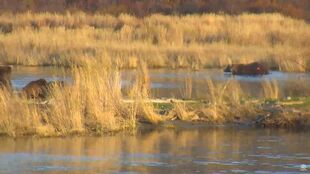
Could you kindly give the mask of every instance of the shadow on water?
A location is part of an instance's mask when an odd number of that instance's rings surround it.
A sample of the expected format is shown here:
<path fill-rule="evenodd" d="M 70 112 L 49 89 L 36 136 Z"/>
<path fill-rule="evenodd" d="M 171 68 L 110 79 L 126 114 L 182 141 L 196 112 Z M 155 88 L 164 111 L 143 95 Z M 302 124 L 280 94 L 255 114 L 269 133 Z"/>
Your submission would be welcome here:
<path fill-rule="evenodd" d="M 211 69 L 196 71 L 188 71 L 184 69 L 175 70 L 163 69 L 152 69 L 149 70 L 151 82 L 151 92 L 154 97 L 164 98 L 173 97 L 182 98 L 186 84 L 186 79 L 191 79 L 192 87 L 192 97 L 197 98 L 203 98 L 207 91 L 206 84 L 207 79 L 210 79 L 217 83 L 223 83 L 233 79 L 239 82 L 244 92 L 254 97 L 258 97 L 263 95 L 263 92 L 261 84 L 264 80 L 277 80 L 280 90 L 280 94 L 285 97 L 288 96 L 310 96 L 310 78 L 310 73 L 288 73 L 272 71 L 269 75 L 255 77 L 251 76 L 233 76 L 228 74 L 224 74 L 222 70 L 218 69 Z M 72 81 L 70 71 L 53 67 L 18 67 L 13 70 L 12 79 L 13 86 L 17 89 L 20 89 L 33 80 L 44 78 L 49 81 L 54 80 L 59 80 Z M 122 85 L 126 90 L 134 81 L 136 70 L 122 70 Z"/>
<path fill-rule="evenodd" d="M 297 173 L 303 170 L 310 169 L 310 132 L 296 132 L 281 130 L 258 129 L 246 128 L 220 127 L 201 127 L 199 128 L 190 128 L 179 130 L 166 129 L 162 130 L 145 131 L 139 132 L 134 135 L 123 133 L 114 135 L 98 137 L 77 137 L 55 138 L 0 138 L 0 173 L 61 173 L 65 172 L 72 173 L 188 173 L 272 173 L 276 171 L 279 173 Z"/>

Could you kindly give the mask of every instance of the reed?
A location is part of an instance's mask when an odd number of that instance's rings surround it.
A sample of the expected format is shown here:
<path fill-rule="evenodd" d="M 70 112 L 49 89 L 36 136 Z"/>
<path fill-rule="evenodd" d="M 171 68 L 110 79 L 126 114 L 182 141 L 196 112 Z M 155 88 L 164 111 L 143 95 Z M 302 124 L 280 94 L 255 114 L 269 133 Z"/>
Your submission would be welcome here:
<path fill-rule="evenodd" d="M 185 78 L 185 82 L 183 87 L 182 87 L 180 91 L 182 95 L 183 100 L 184 99 L 192 99 L 193 89 L 193 81 L 192 76 L 191 78 L 188 74 Z"/>
<path fill-rule="evenodd" d="M 195 113 L 195 109 L 191 108 L 193 107 L 188 106 L 184 103 L 174 103 L 174 109 L 173 109 L 175 117 L 180 120 L 185 121 L 189 121 L 187 122 L 199 120 L 199 116 Z"/>
<path fill-rule="evenodd" d="M 63 88 L 56 86 L 50 90 L 50 101 L 46 104 L 26 99 L 22 96 L 13 95 L 5 91 L 0 91 L 0 103 L 1 107 L 0 128 L 1 133 L 12 135 L 28 134 L 51 135 L 65 135 L 75 133 L 100 133 L 108 131 L 116 131 L 126 129 L 132 129 L 135 127 L 136 115 L 134 109 L 131 105 L 123 105 L 122 98 L 119 73 L 116 71 L 111 71 L 90 65 L 85 67 L 73 69 L 74 79 L 73 85 L 67 86 Z"/>
<path fill-rule="evenodd" d="M 262 85 L 264 93 L 264 97 L 268 99 L 277 99 L 275 100 L 279 99 L 280 95 L 280 91 L 279 89 L 278 82 L 275 80 L 264 80 L 262 83 Z"/>
<path fill-rule="evenodd" d="M 208 91 L 204 97 L 204 102 L 183 103 L 181 102 L 172 102 L 172 108 L 167 113 L 163 114 L 154 105 L 151 101 L 151 97 L 149 91 L 149 77 L 146 63 L 142 62 L 138 62 L 138 67 L 136 81 L 132 87 L 129 97 L 134 102 L 125 102 L 121 89 L 119 72 L 110 65 L 105 65 L 91 62 L 84 66 L 72 68 L 73 80 L 73 84 L 63 87 L 55 85 L 49 91 L 49 99 L 46 104 L 36 100 L 29 100 L 25 96 L 13 94 L 9 91 L 4 90 L 0 90 L 0 133 L 11 136 L 28 135 L 51 136 L 59 136 L 75 134 L 100 134 L 112 131 L 129 130 L 136 129 L 138 122 L 145 122 L 153 124 L 158 124 L 173 119 L 178 119 L 184 121 L 204 121 L 212 123 L 243 122 L 255 121 L 257 115 L 262 114 L 269 115 L 261 107 L 260 103 L 249 102 L 240 85 L 237 81 L 233 80 L 223 83 L 216 83 L 208 78 L 205 82 Z M 288 110 L 284 110 L 284 115 L 277 115 L 261 121 L 261 123 L 268 126 L 291 127 L 297 126 L 300 122 L 299 118 L 307 120 L 307 116 L 301 117 L 292 117 Z M 278 99 L 279 93 L 277 82 L 273 81 L 265 81 L 263 85 L 266 98 Z M 102 59 L 106 64 L 111 61 Z M 281 113 L 272 111 L 271 113 Z"/>
<path fill-rule="evenodd" d="M 136 106 L 138 119 L 142 120 L 143 122 L 154 123 L 152 124 L 157 124 L 163 121 L 163 117 L 159 115 L 156 111 L 152 102 L 150 102 L 150 79 L 148 71 L 147 64 L 143 61 L 139 61 L 137 70 L 136 81 L 131 90 L 130 93 L 129 97 L 133 99 L 135 101 L 134 104 Z"/>
<path fill-rule="evenodd" d="M 93 15 L 87 14 L 81 12 L 61 14 L 43 13 L 29 13 L 16 14 L 0 14 L 0 22 L 13 27 L 9 32 L 0 32 L 0 62 L 7 64 L 33 65 L 82 66 L 93 60 L 99 60 L 103 57 L 110 57 L 114 63 L 109 65 L 116 65 L 121 68 L 137 68 L 139 59 L 145 61 L 149 68 L 167 67 L 172 68 L 190 68 L 194 70 L 211 67 L 220 68 L 230 63 L 248 63 L 254 61 L 260 61 L 266 63 L 269 67 L 285 71 L 298 71 L 302 72 L 310 70 L 309 49 L 310 41 L 310 26 L 306 22 L 277 14 L 244 14 L 233 16 L 222 14 L 210 14 L 178 16 L 168 16 L 157 14 L 141 18 L 124 14 L 117 17 L 97 14 Z"/>
<path fill-rule="evenodd" d="M 219 83 L 215 84 L 212 80 L 208 79 L 206 82 L 206 86 L 208 89 L 207 96 L 206 94 L 205 98 L 208 104 L 198 110 L 200 116 L 205 120 L 213 122 L 229 122 L 231 121 L 251 119 L 251 117 L 255 116 L 256 111 L 253 104 L 245 102 L 248 97 L 244 93 L 240 85 L 237 81 L 233 80 L 228 81 L 224 83 Z"/>
<path fill-rule="evenodd" d="M 223 83 L 216 83 L 208 78 L 205 82 L 205 85 L 207 89 L 205 96 L 201 96 L 204 102 L 188 103 L 188 104 L 177 102 L 171 103 L 173 104 L 173 108 L 170 114 L 170 119 L 177 119 L 185 121 L 204 121 L 214 123 L 222 123 L 240 121 L 249 120 L 254 119 L 257 113 L 259 113 L 254 103 L 246 102 L 249 98 L 243 91 L 240 85 L 237 81 L 233 80 Z"/>

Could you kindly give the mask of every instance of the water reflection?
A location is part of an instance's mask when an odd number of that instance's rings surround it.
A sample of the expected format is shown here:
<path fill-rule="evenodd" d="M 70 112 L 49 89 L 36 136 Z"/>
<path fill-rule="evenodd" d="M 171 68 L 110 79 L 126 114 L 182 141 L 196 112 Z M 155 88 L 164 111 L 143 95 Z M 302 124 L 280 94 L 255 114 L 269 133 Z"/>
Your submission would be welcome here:
<path fill-rule="evenodd" d="M 261 82 L 265 80 L 277 80 L 280 88 L 280 93 L 283 97 L 290 96 L 310 96 L 310 73 L 285 73 L 272 71 L 271 74 L 261 77 L 237 76 L 233 76 L 225 74 L 219 69 L 212 69 L 197 71 L 189 71 L 182 69 L 177 70 L 161 69 L 149 70 L 151 80 L 152 96 L 161 98 L 166 97 L 176 97 L 181 98 L 183 97 L 186 84 L 186 79 L 191 79 L 193 88 L 192 93 L 192 97 L 197 98 L 204 98 L 208 90 L 206 87 L 207 79 L 211 79 L 216 83 L 222 83 L 234 79 L 238 81 L 245 92 L 251 96 L 258 97 L 263 95 L 263 92 Z M 68 70 L 52 67 L 16 67 L 13 71 L 12 77 L 13 81 L 13 86 L 18 89 L 20 89 L 33 80 L 44 78 L 49 81 L 54 80 L 61 80 L 72 81 L 69 69 Z M 122 70 L 122 86 L 126 89 L 133 83 L 135 76 L 135 70 Z"/>
<path fill-rule="evenodd" d="M 199 128 L 192 128 L 180 130 L 164 130 L 142 131 L 132 135 L 125 133 L 115 135 L 99 137 L 77 137 L 55 138 L 20 138 L 16 139 L 4 138 L 0 138 L 0 173 L 60 173 L 64 172 L 73 173 L 250 173 L 271 173 L 276 171 L 281 173 L 296 173 L 300 172 L 300 167 L 303 163 L 307 167 L 310 163 L 310 139 L 309 141 L 310 132 L 293 132 L 281 130 L 267 130 L 246 128 L 204 127 Z"/>

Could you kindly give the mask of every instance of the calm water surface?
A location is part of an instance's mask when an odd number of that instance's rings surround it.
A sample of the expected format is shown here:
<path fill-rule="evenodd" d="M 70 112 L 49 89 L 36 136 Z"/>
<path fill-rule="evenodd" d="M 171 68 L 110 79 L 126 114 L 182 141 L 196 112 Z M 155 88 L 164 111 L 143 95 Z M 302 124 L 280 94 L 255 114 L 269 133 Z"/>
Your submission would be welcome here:
<path fill-rule="evenodd" d="M 174 174 L 187 173 L 254 173 L 258 174 L 281 173 L 310 173 L 310 132 L 297 132 L 278 130 L 243 128 L 219 127 L 197 127 L 178 130 L 162 130 L 144 131 L 131 135 L 126 133 L 99 137 L 78 137 L 56 138 L 0 138 L 0 173 L 90 173 L 134 174 L 147 173 L 170 173 Z"/>
<path fill-rule="evenodd" d="M 289 73 L 277 72 L 275 71 L 268 75 L 260 77 L 240 76 L 232 76 L 224 73 L 219 69 L 212 69 L 196 71 L 161 69 L 149 70 L 151 82 L 151 89 L 153 96 L 162 98 L 167 97 L 177 97 L 182 98 L 185 90 L 186 83 L 189 83 L 188 79 L 191 79 L 192 87 L 192 97 L 201 98 L 208 92 L 207 85 L 207 79 L 211 79 L 216 83 L 223 83 L 232 80 L 237 80 L 240 84 L 243 90 L 250 95 L 260 97 L 263 93 L 261 83 L 266 80 L 276 80 L 280 89 L 280 94 L 285 97 L 288 96 L 310 96 L 310 73 Z M 18 67 L 13 70 L 12 80 L 14 88 L 20 89 L 33 80 L 43 78 L 49 81 L 54 80 L 61 80 L 72 81 L 69 70 L 65 70 L 53 67 Z M 135 74 L 135 70 L 122 70 L 122 85 L 125 89 L 134 82 Z"/>

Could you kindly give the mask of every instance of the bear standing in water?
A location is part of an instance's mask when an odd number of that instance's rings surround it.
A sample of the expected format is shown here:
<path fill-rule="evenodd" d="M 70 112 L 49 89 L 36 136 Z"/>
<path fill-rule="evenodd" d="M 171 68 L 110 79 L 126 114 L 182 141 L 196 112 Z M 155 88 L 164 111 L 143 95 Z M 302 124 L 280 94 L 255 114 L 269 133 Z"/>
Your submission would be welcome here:
<path fill-rule="evenodd" d="M 65 82 L 63 81 L 54 81 L 48 82 L 44 79 L 37 79 L 39 80 L 32 81 L 25 86 L 22 90 L 22 94 L 23 92 L 25 94 L 27 98 L 38 99 L 45 99 L 48 97 L 49 93 L 50 90 L 56 87 L 64 88 L 65 86 Z"/>
<path fill-rule="evenodd" d="M 3 89 L 11 90 L 12 89 L 11 78 L 11 74 L 12 70 L 11 66 L 0 66 L 0 88 Z"/>
<path fill-rule="evenodd" d="M 269 71 L 267 67 L 262 64 L 261 64 L 257 62 L 252 62 L 254 63 L 246 64 L 236 64 L 228 65 L 224 70 L 224 72 L 230 72 L 234 75 L 264 75 L 269 73 Z"/>
<path fill-rule="evenodd" d="M 27 98 L 31 98 L 35 99 L 40 98 L 42 99 L 46 97 L 47 95 L 48 82 L 44 79 L 37 79 L 39 80 L 32 81 L 25 86 L 22 90 L 22 91 L 26 96 Z"/>

